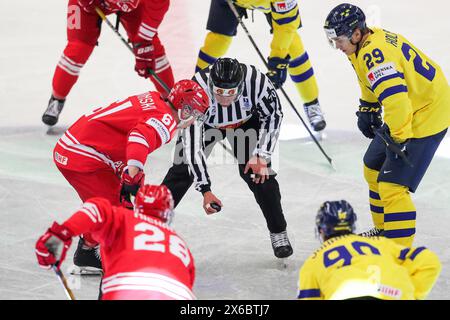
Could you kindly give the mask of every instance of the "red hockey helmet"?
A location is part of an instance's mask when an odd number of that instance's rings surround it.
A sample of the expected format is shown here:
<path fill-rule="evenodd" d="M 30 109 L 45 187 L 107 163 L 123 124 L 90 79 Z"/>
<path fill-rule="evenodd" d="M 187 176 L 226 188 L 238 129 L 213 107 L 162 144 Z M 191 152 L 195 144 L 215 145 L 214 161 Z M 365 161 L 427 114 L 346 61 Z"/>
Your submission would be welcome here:
<path fill-rule="evenodd" d="M 170 221 L 174 204 L 173 198 L 170 190 L 164 185 L 153 185 L 147 184 L 140 188 L 136 195 L 135 200 L 135 210 L 142 214 L 152 216 L 160 219 L 164 222 Z"/>
<path fill-rule="evenodd" d="M 180 80 L 174 85 L 167 98 L 170 103 L 177 109 L 180 121 L 179 127 L 182 127 L 184 123 L 192 123 L 194 118 L 202 123 L 205 119 L 205 114 L 209 106 L 209 98 L 206 92 L 199 84 L 192 80 Z"/>
<path fill-rule="evenodd" d="M 130 12 L 137 8 L 140 2 L 140 0 L 107 0 L 105 1 L 109 8 L 114 11 L 117 10 L 124 12 Z"/>

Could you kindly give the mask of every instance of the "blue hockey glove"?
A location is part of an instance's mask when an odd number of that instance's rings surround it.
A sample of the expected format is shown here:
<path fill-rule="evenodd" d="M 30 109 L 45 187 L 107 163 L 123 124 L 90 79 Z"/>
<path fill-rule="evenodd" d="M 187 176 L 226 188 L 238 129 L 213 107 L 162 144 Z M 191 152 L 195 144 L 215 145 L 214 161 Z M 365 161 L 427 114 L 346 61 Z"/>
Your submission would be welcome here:
<path fill-rule="evenodd" d="M 268 58 L 268 72 L 266 73 L 267 77 L 271 80 L 273 84 L 276 89 L 280 88 L 284 83 L 286 81 L 287 75 L 287 69 L 290 59 L 289 54 L 285 59 L 277 57 Z"/>
<path fill-rule="evenodd" d="M 392 161 L 396 161 L 400 159 L 404 161 L 409 167 L 415 167 L 408 158 L 408 147 L 409 139 L 401 143 L 398 143 L 394 141 L 390 134 L 389 127 L 385 126 L 379 130 L 375 130 L 376 134 L 382 139 L 386 146 L 386 157 Z"/>
<path fill-rule="evenodd" d="M 359 109 L 356 113 L 358 119 L 357 124 L 360 131 L 368 138 L 373 139 L 375 135 L 374 129 L 378 129 L 382 126 L 383 122 L 381 114 L 381 106 L 377 103 L 370 103 L 360 100 L 361 105 L 360 105 Z"/>

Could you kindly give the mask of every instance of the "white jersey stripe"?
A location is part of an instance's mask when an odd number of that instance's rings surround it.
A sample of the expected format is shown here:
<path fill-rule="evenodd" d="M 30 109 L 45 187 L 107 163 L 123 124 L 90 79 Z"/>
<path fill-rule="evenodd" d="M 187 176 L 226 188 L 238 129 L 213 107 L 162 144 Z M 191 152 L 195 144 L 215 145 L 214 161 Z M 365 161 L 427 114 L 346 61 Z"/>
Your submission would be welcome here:
<path fill-rule="evenodd" d="M 78 211 L 85 213 L 92 221 L 92 222 L 97 223 L 98 223 L 98 220 L 94 217 L 93 213 L 88 209 L 83 207 Z"/>
<path fill-rule="evenodd" d="M 140 137 L 132 136 L 130 135 L 128 139 L 128 142 L 132 142 L 141 144 L 147 147 L 148 149 L 149 147 L 149 146 L 146 140 Z"/>
<path fill-rule="evenodd" d="M 139 31 L 138 35 L 142 38 L 146 40 L 151 41 L 153 40 L 153 36 L 150 36 L 140 31 Z"/>
<path fill-rule="evenodd" d="M 88 157 L 92 158 L 100 162 L 103 162 L 102 159 L 99 158 L 90 154 L 86 153 L 71 147 L 66 146 L 61 140 L 56 143 L 59 145 L 64 149 L 69 151 L 75 153 Z"/>
<path fill-rule="evenodd" d="M 65 134 L 72 142 L 76 144 L 80 144 L 80 142 L 70 133 L 71 132 L 67 130 L 65 133 Z"/>
<path fill-rule="evenodd" d="M 69 131 L 65 131 L 67 132 L 62 136 L 58 142 L 59 145 L 65 149 L 85 156 L 90 157 L 103 162 L 110 166 L 116 172 L 116 168 L 113 161 L 111 160 L 105 155 L 99 152 L 92 148 L 78 143 L 77 139 L 72 135 L 71 135 Z"/>
<path fill-rule="evenodd" d="M 177 293 L 175 293 L 167 289 L 166 287 L 162 286 L 163 287 L 148 285 L 137 286 L 135 285 L 122 285 L 114 287 L 102 289 L 102 293 L 105 294 L 109 292 L 115 291 L 130 290 L 140 291 L 159 292 L 164 294 L 174 299 L 179 300 L 192 300 L 195 298 L 188 297 L 185 295 L 181 295 Z"/>
<path fill-rule="evenodd" d="M 64 59 L 69 63 L 74 66 L 80 68 L 84 66 L 84 64 L 75 62 L 64 54 L 62 56 L 63 60 Z"/>
<path fill-rule="evenodd" d="M 157 32 L 157 29 L 148 25 L 143 22 L 141 23 L 141 27 L 142 27 L 148 30 L 152 31 Z"/>
<path fill-rule="evenodd" d="M 99 222 L 103 222 L 103 221 L 98 208 L 95 204 L 88 202 L 87 202 L 82 206 L 85 208 L 89 210 L 93 213 L 96 218 L 98 218 Z"/>
<path fill-rule="evenodd" d="M 136 131 L 132 131 L 130 134 L 130 136 L 134 136 L 142 138 L 146 139 L 145 138 L 145 136 L 140 133 Z"/>
<path fill-rule="evenodd" d="M 131 159 L 130 158 L 127 162 L 127 165 L 130 166 L 135 166 L 141 169 L 142 170 L 144 170 L 144 164 L 141 162 L 137 160 Z"/>
<path fill-rule="evenodd" d="M 63 63 L 59 62 L 58 61 L 58 66 L 69 74 L 73 76 L 78 76 L 79 74 L 79 70 L 78 72 L 74 71 L 73 71 L 69 68 L 64 65 Z"/>
<path fill-rule="evenodd" d="M 170 66 L 170 64 L 168 63 L 162 67 L 158 68 L 155 68 L 155 73 L 160 73 L 165 70 L 169 68 Z"/>
<path fill-rule="evenodd" d="M 77 64 L 75 63 L 64 55 L 62 55 L 58 63 L 58 65 L 70 74 L 73 75 L 79 75 L 80 71 L 83 66 L 82 64 Z"/>
<path fill-rule="evenodd" d="M 175 295 L 182 299 L 194 299 L 195 297 L 191 290 L 184 284 L 172 278 L 156 273 L 132 272 L 125 273 L 120 273 L 103 279 L 102 286 L 102 292 L 105 293 L 109 291 L 122 290 L 147 290 L 151 291 L 155 290 L 159 292 L 158 288 L 165 291 L 165 294 L 170 293 L 171 295 Z"/>

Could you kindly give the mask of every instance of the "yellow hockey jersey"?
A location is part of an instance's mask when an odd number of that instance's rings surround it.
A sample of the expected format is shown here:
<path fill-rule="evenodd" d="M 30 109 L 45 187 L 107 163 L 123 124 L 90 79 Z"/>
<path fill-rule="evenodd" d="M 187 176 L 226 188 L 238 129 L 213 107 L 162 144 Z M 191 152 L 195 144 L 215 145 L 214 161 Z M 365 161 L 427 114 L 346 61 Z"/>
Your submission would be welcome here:
<path fill-rule="evenodd" d="M 367 238 L 352 234 L 333 238 L 323 243 L 322 247 L 306 260 L 300 271 L 298 299 L 335 299 L 339 300 L 367 296 L 389 300 L 400 299 L 405 300 L 424 299 L 430 291 L 440 273 L 441 265 L 437 256 L 425 247 L 409 248 L 402 246 L 389 239 L 382 237 Z"/>
<path fill-rule="evenodd" d="M 384 121 L 389 126 L 391 134 L 396 142 L 402 142 L 410 138 L 421 138 L 435 134 L 450 126 L 450 87 L 440 67 L 420 50 L 413 45 L 401 35 L 377 28 L 371 28 L 372 32 L 363 44 L 357 55 L 353 54 L 349 58 L 357 74 L 361 90 L 361 100 L 371 103 L 379 103 L 383 105 Z"/>
<path fill-rule="evenodd" d="M 271 50 L 270 57 L 278 57 L 285 58 L 288 54 L 288 50 L 291 45 L 293 38 L 301 24 L 297 0 L 235 0 L 236 5 L 245 8 L 253 10 L 259 10 L 265 13 L 271 12 L 273 32 L 273 38 L 271 44 Z"/>

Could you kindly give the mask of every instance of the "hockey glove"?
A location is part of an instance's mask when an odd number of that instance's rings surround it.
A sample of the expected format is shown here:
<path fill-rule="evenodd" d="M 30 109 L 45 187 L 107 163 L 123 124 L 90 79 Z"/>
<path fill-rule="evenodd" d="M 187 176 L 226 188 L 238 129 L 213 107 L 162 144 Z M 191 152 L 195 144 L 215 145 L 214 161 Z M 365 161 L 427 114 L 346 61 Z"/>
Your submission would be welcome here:
<path fill-rule="evenodd" d="M 40 266 L 45 269 L 50 269 L 52 265 L 57 264 L 58 269 L 65 258 L 67 252 L 72 242 L 72 235 L 71 231 L 64 226 L 54 222 L 52 226 L 48 229 L 46 233 L 40 237 L 36 243 L 35 250 L 38 262 Z"/>
<path fill-rule="evenodd" d="M 377 133 L 386 145 L 386 157 L 392 161 L 396 161 L 400 159 L 404 161 L 408 166 L 413 167 L 413 164 L 409 161 L 408 156 L 408 149 L 409 139 L 408 139 L 401 143 L 395 142 L 393 138 L 391 137 L 389 129 L 386 125 L 385 127 L 377 131 Z"/>
<path fill-rule="evenodd" d="M 142 170 L 137 173 L 134 177 L 131 177 L 128 172 L 128 169 L 125 169 L 122 174 L 121 182 L 120 201 L 124 207 L 132 210 L 134 206 L 131 200 L 131 196 L 135 196 L 139 188 L 143 186 L 145 179 L 145 175 Z"/>
<path fill-rule="evenodd" d="M 381 106 L 377 103 L 368 103 L 364 101 L 360 100 L 361 104 L 356 114 L 358 118 L 357 124 L 360 131 L 368 138 L 373 139 L 375 135 L 374 129 L 378 129 L 382 126 L 383 122 L 381 114 Z"/>
<path fill-rule="evenodd" d="M 151 41 L 144 41 L 142 42 L 133 44 L 133 49 L 135 56 L 136 61 L 135 66 L 135 70 L 139 76 L 146 78 L 150 77 L 150 70 L 155 70 L 155 64 L 154 47 Z"/>
<path fill-rule="evenodd" d="M 81 8 L 86 12 L 89 13 L 96 14 L 95 7 L 97 7 L 104 11 L 103 0 L 78 0 L 78 3 Z"/>
<path fill-rule="evenodd" d="M 266 73 L 267 77 L 271 80 L 273 84 L 276 89 L 280 88 L 284 83 L 286 81 L 287 75 L 287 69 L 290 59 L 289 54 L 285 59 L 277 57 L 268 58 L 268 72 Z"/>

